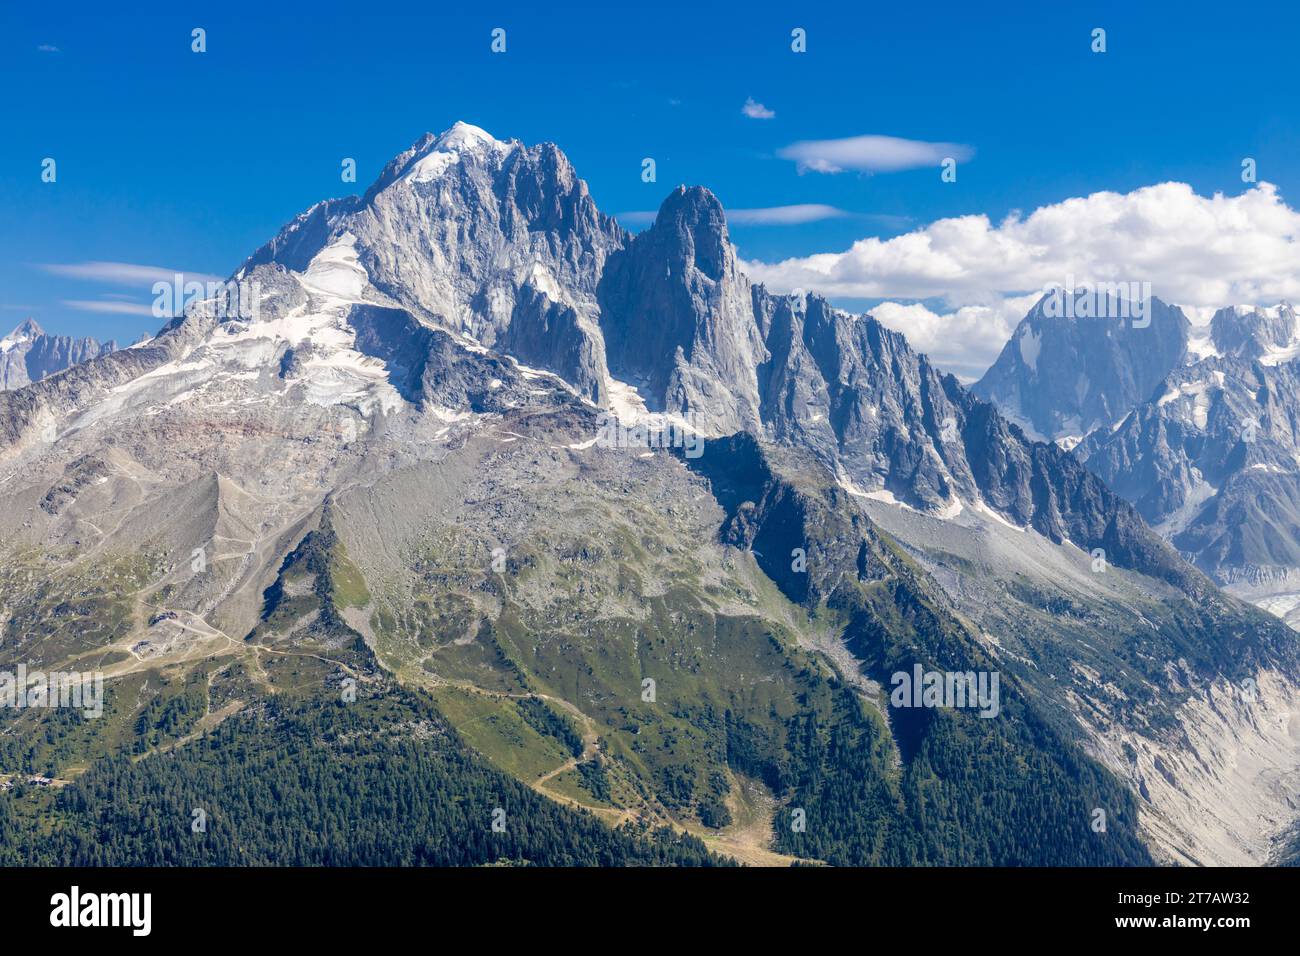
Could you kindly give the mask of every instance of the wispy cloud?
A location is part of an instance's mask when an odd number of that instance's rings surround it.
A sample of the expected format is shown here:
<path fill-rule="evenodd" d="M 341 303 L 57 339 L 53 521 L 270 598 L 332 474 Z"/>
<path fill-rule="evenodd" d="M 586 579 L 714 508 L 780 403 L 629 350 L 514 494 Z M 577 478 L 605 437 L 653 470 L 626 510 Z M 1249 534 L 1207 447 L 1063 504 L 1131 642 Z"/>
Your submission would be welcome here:
<path fill-rule="evenodd" d="M 38 268 L 52 274 L 79 280 L 104 282 L 120 285 L 151 285 L 157 281 L 172 282 L 177 274 L 181 274 L 185 281 L 214 282 L 222 281 L 219 276 L 154 266 L 115 262 L 91 261 L 71 264 L 37 264 Z"/>
<path fill-rule="evenodd" d="M 41 44 L 36 47 L 38 52 L 49 53 L 60 53 L 61 51 L 59 47 L 49 44 Z"/>
<path fill-rule="evenodd" d="M 840 139 L 799 141 L 777 151 L 777 156 L 796 162 L 799 172 L 839 173 L 850 170 L 872 173 L 879 172 L 893 172 L 930 166 L 939 166 L 946 157 L 965 162 L 974 156 L 972 147 L 957 143 L 929 142 L 877 135 L 864 135 Z"/>
<path fill-rule="evenodd" d="M 784 206 L 744 209 L 730 209 L 725 211 L 729 223 L 745 225 L 792 225 L 824 220 L 848 217 L 849 213 L 832 206 L 820 204 L 797 204 Z"/>
<path fill-rule="evenodd" d="M 766 120 L 775 118 L 776 113 L 749 96 L 740 111 L 746 116 L 753 119 Z"/>
<path fill-rule="evenodd" d="M 657 213 L 651 210 L 638 210 L 618 213 L 615 214 L 615 218 L 628 225 L 647 225 L 653 222 L 656 217 Z"/>
<path fill-rule="evenodd" d="M 855 215 L 844 210 L 825 204 L 796 204 L 784 206 L 725 210 L 727 221 L 734 225 L 794 225 L 824 220 L 849 217 Z M 634 225 L 645 225 L 653 222 L 658 214 L 653 211 L 644 210 L 618 213 L 616 219 Z"/>
<path fill-rule="evenodd" d="M 151 305 L 115 300 L 61 300 L 62 305 L 79 311 L 146 316 L 153 316 L 153 310 Z"/>

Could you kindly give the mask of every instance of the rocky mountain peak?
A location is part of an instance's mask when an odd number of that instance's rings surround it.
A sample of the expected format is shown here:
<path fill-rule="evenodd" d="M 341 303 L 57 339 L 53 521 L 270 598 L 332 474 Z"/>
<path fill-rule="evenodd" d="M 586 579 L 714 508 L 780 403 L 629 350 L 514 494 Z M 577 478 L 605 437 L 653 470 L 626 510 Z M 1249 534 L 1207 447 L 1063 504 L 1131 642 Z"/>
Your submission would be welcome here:
<path fill-rule="evenodd" d="M 610 256 L 596 292 L 610 373 L 639 389 L 648 409 L 693 416 L 701 432 L 720 434 L 759 426 L 757 370 L 769 358 L 754 311 L 749 280 L 739 271 L 720 201 L 706 188 L 680 186 L 666 197 L 652 226 L 631 239 L 623 249 Z"/>
<path fill-rule="evenodd" d="M 1219 309 L 1211 319 L 1210 331 L 1215 347 L 1224 353 L 1254 360 L 1296 345 L 1298 331 L 1295 311 L 1286 302 L 1270 307 L 1240 305 Z"/>
<path fill-rule="evenodd" d="M 1192 327 L 1181 310 L 1151 296 L 1143 305 L 1140 319 L 1132 305 L 1114 299 L 1100 300 L 1076 294 L 1070 302 L 1057 295 L 1043 295 L 1019 324 L 995 362 L 973 388 L 976 395 L 997 405 L 1005 414 L 1036 438 L 1077 441 L 1096 427 L 1113 424 L 1146 398 L 1168 373 L 1185 361 Z"/>
<path fill-rule="evenodd" d="M 485 130 L 477 126 L 461 121 L 456 121 L 452 126 L 433 139 L 437 148 L 454 150 L 471 149 L 487 146 L 499 146 L 504 145 Z"/>
<path fill-rule="evenodd" d="M 1299 421 L 1300 325 L 1291 304 L 1230 306 L 1217 310 L 1208 325 L 1191 328 L 1180 311 L 1154 301 L 1149 327 L 1118 330 L 1107 319 L 1065 320 L 1048 316 L 1041 301 L 1029 313 L 974 392 L 996 403 L 1008 417 L 1059 441 L 1193 563 L 1230 590 L 1300 625 L 1300 603 L 1293 599 L 1300 577 L 1300 535 L 1295 534 L 1300 507 L 1300 435 L 1294 423 Z"/>
<path fill-rule="evenodd" d="M 612 218 L 600 213 L 564 153 L 551 142 L 529 147 L 516 140 L 500 141 L 479 127 L 461 122 L 438 134 L 427 133 L 391 161 L 363 196 L 328 201 L 299 216 L 248 261 L 244 269 L 273 263 L 302 274 L 323 250 L 346 240 L 371 288 L 427 325 L 471 338 L 482 346 L 512 355 L 525 364 L 559 374 L 585 397 L 604 402 L 607 374 L 596 314 L 595 287 L 608 254 L 624 245 L 628 235 Z"/>
<path fill-rule="evenodd" d="M 473 165 L 492 160 L 499 161 L 523 145 L 517 140 L 500 141 L 479 127 L 460 121 L 438 134 L 427 132 L 388 163 L 361 199 L 361 205 L 368 205 L 380 194 L 398 181 L 429 182 L 439 178 L 451 168 L 464 162 Z"/>
<path fill-rule="evenodd" d="M 721 281 L 729 267 L 734 267 L 734 253 L 731 246 L 723 206 L 711 191 L 701 186 L 678 186 L 663 202 L 650 231 L 662 240 L 662 247 L 670 262 L 682 268 L 694 267 L 703 275 L 715 281 Z"/>
<path fill-rule="evenodd" d="M 11 341 L 15 341 L 35 338 L 46 334 L 44 329 L 32 318 L 28 317 L 22 322 L 5 338 Z"/>

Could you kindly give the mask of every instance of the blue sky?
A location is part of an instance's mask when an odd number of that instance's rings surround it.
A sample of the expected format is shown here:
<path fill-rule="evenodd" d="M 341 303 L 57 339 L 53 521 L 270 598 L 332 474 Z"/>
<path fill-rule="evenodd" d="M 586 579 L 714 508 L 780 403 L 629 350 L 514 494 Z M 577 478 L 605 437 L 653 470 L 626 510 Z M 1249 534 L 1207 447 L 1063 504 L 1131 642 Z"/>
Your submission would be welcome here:
<path fill-rule="evenodd" d="M 1241 193 L 1240 162 L 1247 155 L 1288 204 L 1300 193 L 1295 4 L 999 3 L 996 18 L 981 4 L 749 4 L 726 11 L 702 3 L 598 4 L 355 4 L 320 0 L 291 12 L 270 4 L 144 4 L 133 14 L 75 2 L 43 10 L 33 4 L 0 12 L 0 99 L 4 119 L 0 172 L 0 333 L 30 313 L 50 331 L 129 340 L 159 325 L 149 316 L 86 310 L 69 302 L 150 302 L 147 283 L 109 283 L 42 268 L 103 260 L 226 275 L 292 216 L 320 198 L 363 190 L 386 161 L 421 135 L 464 119 L 502 138 L 558 142 L 607 213 L 654 209 L 677 182 L 706 184 L 732 209 L 823 203 L 853 215 L 797 225 L 736 224 L 731 231 L 743 258 L 769 261 L 843 250 L 866 236 L 888 237 L 944 218 L 982 212 L 994 219 L 1102 190 L 1128 191 L 1168 180 L 1188 183 L 1198 195 Z M 883 174 L 803 172 L 779 153 L 792 143 L 872 134 L 969 145 L 975 153 L 946 184 L 933 166 Z M 507 29 L 507 53 L 494 56 L 489 49 L 492 28 Z M 357 186 L 339 181 L 343 157 L 357 160 Z M 807 54 L 789 50 L 793 27 L 807 29 Z M 776 115 L 752 119 L 740 109 L 749 97 Z M 1089 50 L 1092 28 L 1108 30 L 1105 55 Z M 57 183 L 40 182 L 42 158 L 57 159 Z M 192 54 L 190 30 L 206 29 L 208 52 Z M 658 182 L 641 182 L 641 159 L 656 158 Z"/>

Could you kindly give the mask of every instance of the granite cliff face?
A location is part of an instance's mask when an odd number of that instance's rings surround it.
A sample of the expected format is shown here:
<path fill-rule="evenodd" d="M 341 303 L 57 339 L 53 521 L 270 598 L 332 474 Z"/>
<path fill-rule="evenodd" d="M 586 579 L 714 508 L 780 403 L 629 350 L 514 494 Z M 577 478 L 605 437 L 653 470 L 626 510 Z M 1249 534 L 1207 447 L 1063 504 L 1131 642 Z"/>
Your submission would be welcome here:
<path fill-rule="evenodd" d="M 665 200 L 653 225 L 610 258 L 598 288 L 602 327 L 611 373 L 636 387 L 650 410 L 697 416 L 697 427 L 710 434 L 723 434 L 759 425 L 758 369 L 768 357 L 754 311 L 750 282 L 738 269 L 720 203 L 707 189 L 679 187 Z"/>
<path fill-rule="evenodd" d="M 428 134 L 389 163 L 363 197 L 321 203 L 288 225 L 274 240 L 250 258 L 244 269 L 271 262 L 300 271 L 314 255 L 345 235 L 352 235 L 358 261 L 375 289 L 422 320 L 518 357 L 521 362 L 560 374 L 583 395 L 602 403 L 606 397 L 606 373 L 595 290 L 607 257 L 626 243 L 628 236 L 614 220 L 599 211 L 565 155 L 551 143 L 528 148 L 517 141 L 500 142 L 478 128 L 460 122 L 439 136 Z"/>

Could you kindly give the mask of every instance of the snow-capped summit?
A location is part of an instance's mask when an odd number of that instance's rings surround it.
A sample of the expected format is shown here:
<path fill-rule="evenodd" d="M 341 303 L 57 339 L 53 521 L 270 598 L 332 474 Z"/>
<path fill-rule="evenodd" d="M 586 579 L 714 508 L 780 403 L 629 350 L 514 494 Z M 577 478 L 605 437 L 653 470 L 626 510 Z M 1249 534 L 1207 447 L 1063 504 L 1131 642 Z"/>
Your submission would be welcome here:
<path fill-rule="evenodd" d="M 603 401 L 606 375 L 597 316 L 596 285 L 606 257 L 625 243 L 627 235 L 612 218 L 600 213 L 566 156 L 551 142 L 528 147 L 517 140 L 501 141 L 477 126 L 460 121 L 438 135 L 427 133 L 387 164 L 364 195 L 319 204 L 290 223 L 246 263 L 243 271 L 271 263 L 302 274 L 319 252 L 350 233 L 358 261 L 374 289 L 432 326 L 469 338 L 485 348 L 507 349 L 525 364 L 559 374 L 583 395 Z"/>
<path fill-rule="evenodd" d="M 415 182 L 429 182 L 437 178 L 466 155 L 485 156 L 500 159 L 522 144 L 514 140 L 507 142 L 499 141 L 479 127 L 459 121 L 450 128 L 437 136 L 428 133 L 415 148 L 415 155 L 399 178 Z"/>
<path fill-rule="evenodd" d="M 490 146 L 503 146 L 510 145 L 498 140 L 482 128 L 462 121 L 457 121 L 454 125 L 436 137 L 434 141 L 438 149 L 459 149 L 472 148 L 485 145 Z"/>

